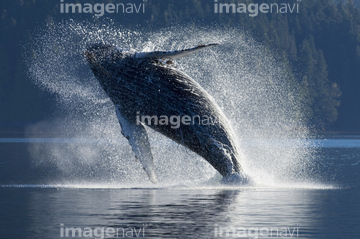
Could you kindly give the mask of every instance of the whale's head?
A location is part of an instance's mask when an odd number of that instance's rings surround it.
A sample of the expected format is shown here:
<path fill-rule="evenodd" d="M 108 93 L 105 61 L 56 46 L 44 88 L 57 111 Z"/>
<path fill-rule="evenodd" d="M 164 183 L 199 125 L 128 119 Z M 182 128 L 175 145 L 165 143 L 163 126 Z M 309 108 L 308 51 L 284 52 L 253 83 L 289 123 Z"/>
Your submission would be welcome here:
<path fill-rule="evenodd" d="M 124 52 L 119 48 L 115 46 L 108 43 L 93 43 L 86 46 L 86 51 L 85 49 L 84 55 L 89 63 L 91 65 L 96 64 L 100 64 L 104 62 L 112 62 L 117 61 L 124 57 Z"/>
<path fill-rule="evenodd" d="M 86 46 L 84 53 L 85 58 L 89 64 L 93 72 L 96 77 L 101 83 L 105 81 L 109 80 L 109 77 L 114 76 L 119 76 L 126 66 L 126 63 L 130 56 L 129 52 L 123 50 L 113 45 L 106 43 L 93 43 Z"/>
<path fill-rule="evenodd" d="M 90 64 L 95 64 L 99 58 L 100 59 L 105 54 L 110 51 L 111 51 L 112 47 L 110 44 L 105 44 L 97 43 L 95 44 L 91 44 L 87 45 L 84 55 L 89 63 Z"/>

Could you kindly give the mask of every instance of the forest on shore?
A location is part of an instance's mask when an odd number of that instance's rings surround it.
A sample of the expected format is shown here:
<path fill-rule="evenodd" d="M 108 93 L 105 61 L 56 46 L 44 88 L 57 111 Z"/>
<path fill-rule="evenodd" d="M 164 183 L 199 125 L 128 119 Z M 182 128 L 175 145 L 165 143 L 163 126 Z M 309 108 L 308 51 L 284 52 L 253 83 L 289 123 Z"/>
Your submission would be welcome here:
<path fill-rule="evenodd" d="M 186 24 L 228 26 L 249 32 L 256 41 L 270 49 L 278 60 L 288 64 L 294 78 L 301 90 L 302 97 L 306 100 L 308 107 L 306 111 L 310 126 L 317 130 L 354 131 L 360 131 L 360 5 L 358 1 L 324 0 L 263 0 L 259 1 L 255 0 L 169 0 L 165 1 L 157 0 L 148 0 L 144 1 L 132 0 L 146 4 L 146 11 L 142 14 L 127 16 L 123 14 L 104 16 L 115 18 L 125 26 L 132 27 L 139 25 L 146 26 L 152 30 L 176 24 Z M 19 0 L 15 1 L 1 1 L 0 6 L 0 110 L 0 124 L 7 124 L 11 122 L 21 124 L 25 121 L 32 122 L 43 119 L 48 114 L 51 107 L 50 102 L 44 94 L 39 94 L 37 89 L 27 78 L 23 57 L 22 42 L 26 41 L 31 31 L 49 18 L 59 21 L 65 18 L 71 18 L 71 15 L 60 14 L 60 1 L 42 0 Z M 247 4 L 276 3 L 281 4 L 285 2 L 291 6 L 298 4 L 298 12 L 279 14 L 259 14 L 253 17 L 248 14 L 230 13 L 219 14 L 214 12 L 215 3 Z M 25 112 L 20 113 L 17 107 L 22 107 Z M 19 92 L 24 98 L 18 99 Z M 107 3 L 121 1 L 117 0 L 112 1 L 108 0 Z M 88 0 L 90 4 L 98 1 Z M 67 2 L 79 2 L 68 0 Z M 90 16 L 80 16 L 85 18 Z"/>

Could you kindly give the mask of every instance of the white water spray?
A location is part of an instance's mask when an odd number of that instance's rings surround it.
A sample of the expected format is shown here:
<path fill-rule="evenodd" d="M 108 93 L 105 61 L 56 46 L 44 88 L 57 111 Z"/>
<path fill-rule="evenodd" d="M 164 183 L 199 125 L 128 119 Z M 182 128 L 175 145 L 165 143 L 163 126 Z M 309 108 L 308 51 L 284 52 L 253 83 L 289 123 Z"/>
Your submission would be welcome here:
<path fill-rule="evenodd" d="M 29 138 L 35 135 L 45 127 L 54 133 L 53 137 L 61 137 L 78 139 L 77 143 L 31 145 L 30 149 L 35 165 L 51 165 L 61 172 L 60 178 L 74 183 L 81 181 L 123 183 L 150 185 L 140 163 L 136 162 L 130 146 L 120 131 L 120 126 L 116 117 L 114 107 L 97 82 L 83 56 L 87 43 L 107 42 L 129 51 L 144 52 L 159 50 L 178 50 L 193 47 L 199 44 L 216 43 L 221 45 L 176 61 L 175 65 L 194 79 L 213 97 L 229 119 L 237 136 L 243 156 L 241 163 L 245 170 L 260 185 L 281 185 L 296 181 L 307 181 L 310 174 L 313 151 L 306 147 L 307 130 L 302 121 L 302 105 L 295 86 L 289 79 L 285 66 L 276 61 L 263 47 L 241 32 L 234 30 L 176 27 L 154 32 L 133 31 L 116 26 L 112 23 L 78 23 L 70 21 L 63 23 L 50 23 L 34 37 L 32 45 L 28 47 L 28 64 L 30 74 L 35 83 L 46 91 L 57 96 L 57 109 L 61 114 L 45 122 L 39 123 L 29 128 Z M 181 146 L 148 128 L 159 184 L 188 184 L 206 181 L 218 177 L 216 172 L 205 160 Z M 81 139 L 93 139 L 92 143 L 84 143 Z"/>

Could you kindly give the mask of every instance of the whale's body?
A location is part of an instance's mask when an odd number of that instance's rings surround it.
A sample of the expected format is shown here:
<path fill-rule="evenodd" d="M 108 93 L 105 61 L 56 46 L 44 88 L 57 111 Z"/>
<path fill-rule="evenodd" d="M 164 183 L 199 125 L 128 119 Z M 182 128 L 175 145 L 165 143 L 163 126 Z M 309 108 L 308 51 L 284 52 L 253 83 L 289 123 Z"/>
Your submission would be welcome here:
<path fill-rule="evenodd" d="M 245 182 L 247 179 L 239 162 L 239 152 L 230 125 L 218 106 L 207 92 L 189 76 L 161 60 L 162 59 L 176 59 L 190 54 L 210 45 L 203 45 L 187 50 L 168 52 L 132 53 L 123 51 L 117 47 L 107 44 L 93 44 L 88 46 L 85 55 L 94 74 L 104 90 L 114 104 L 122 130 L 122 134 L 128 139 L 136 156 L 141 162 L 151 181 L 156 182 L 156 177 L 154 170 L 153 159 L 144 122 L 138 119 L 153 119 L 147 125 L 178 143 L 188 148 L 204 158 L 223 176 L 225 181 Z M 183 120 L 176 126 L 170 124 L 171 119 Z"/>

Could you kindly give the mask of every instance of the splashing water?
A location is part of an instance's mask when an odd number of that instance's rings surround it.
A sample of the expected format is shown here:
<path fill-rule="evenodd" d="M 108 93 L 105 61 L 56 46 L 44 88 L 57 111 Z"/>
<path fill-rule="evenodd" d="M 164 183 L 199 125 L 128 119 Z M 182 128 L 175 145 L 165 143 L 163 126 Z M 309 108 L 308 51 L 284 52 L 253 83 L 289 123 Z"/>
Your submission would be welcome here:
<path fill-rule="evenodd" d="M 30 151 L 36 165 L 52 165 L 59 173 L 58 178 L 72 182 L 87 181 L 96 182 L 137 183 L 143 185 L 150 185 L 140 163 L 136 161 L 127 140 L 121 135 L 120 126 L 116 117 L 114 107 L 97 82 L 83 56 L 86 44 L 96 42 L 107 42 L 129 51 L 146 52 L 158 50 L 177 50 L 193 47 L 199 44 L 220 43 L 220 45 L 181 59 L 175 62 L 176 66 L 194 79 L 212 96 L 229 119 L 238 138 L 243 157 L 240 162 L 248 174 L 260 185 L 282 185 L 296 181 L 309 181 L 311 174 L 311 161 L 314 156 L 314 150 L 306 146 L 307 131 L 302 121 L 302 105 L 294 83 L 290 81 L 285 66 L 277 62 L 264 48 L 242 32 L 229 29 L 198 29 L 182 27 L 173 27 L 154 32 L 129 30 L 116 26 L 112 23 L 80 23 L 69 21 L 62 23 L 50 23 L 33 38 L 32 45 L 27 48 L 27 62 L 31 77 L 37 85 L 46 91 L 57 96 L 57 109 L 60 113 L 54 118 L 30 127 L 28 131 L 29 137 L 36 135 L 40 130 L 47 129 L 53 132 L 53 137 L 74 139 L 74 142 L 58 144 L 31 144 Z M 208 182 L 220 176 L 204 159 L 147 127 L 153 154 L 156 171 L 160 184 L 190 184 L 194 182 Z"/>

